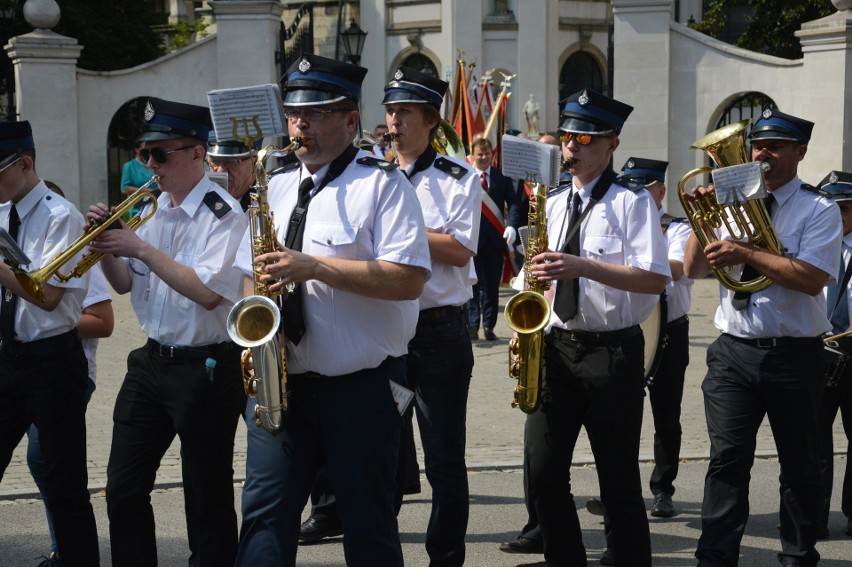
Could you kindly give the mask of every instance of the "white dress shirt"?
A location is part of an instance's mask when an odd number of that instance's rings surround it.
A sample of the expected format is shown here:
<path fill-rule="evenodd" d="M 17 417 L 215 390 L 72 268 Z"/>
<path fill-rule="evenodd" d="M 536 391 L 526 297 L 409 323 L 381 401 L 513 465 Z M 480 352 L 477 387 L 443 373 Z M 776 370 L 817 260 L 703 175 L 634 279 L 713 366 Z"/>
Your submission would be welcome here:
<path fill-rule="evenodd" d="M 691 292 L 694 281 L 684 273 L 679 280 L 670 280 L 667 286 L 667 320 L 670 322 L 681 317 L 689 312 L 691 305 Z M 689 222 L 671 222 L 665 234 L 669 260 L 684 262 L 685 245 L 692 230 Z M 664 214 L 660 209 L 660 215 Z"/>

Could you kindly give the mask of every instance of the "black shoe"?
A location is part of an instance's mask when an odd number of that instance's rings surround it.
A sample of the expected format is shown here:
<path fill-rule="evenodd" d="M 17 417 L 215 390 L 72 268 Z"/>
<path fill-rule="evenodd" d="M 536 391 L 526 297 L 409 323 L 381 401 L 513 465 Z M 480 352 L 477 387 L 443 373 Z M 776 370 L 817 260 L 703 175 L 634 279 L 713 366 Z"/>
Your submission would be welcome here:
<path fill-rule="evenodd" d="M 492 329 L 488 328 L 484 328 L 484 334 L 485 340 L 490 341 L 494 341 L 498 340 L 497 336 L 495 334 Z"/>
<path fill-rule="evenodd" d="M 299 540 L 299 544 L 311 544 L 319 542 L 326 538 L 334 537 L 342 535 L 342 527 L 338 524 L 334 524 L 326 520 L 319 520 L 313 517 L 309 517 L 300 527 Z"/>
<path fill-rule="evenodd" d="M 851 519 L 847 521 L 847 523 L 845 533 L 846 535 L 851 536 L 852 536 L 852 519 Z"/>
<path fill-rule="evenodd" d="M 785 559 L 784 559 L 782 563 L 782 567 L 801 567 L 801 565 L 799 561 L 795 559 L 787 558 Z"/>
<path fill-rule="evenodd" d="M 60 563 L 57 555 L 55 552 L 51 552 L 47 558 L 43 556 L 39 558 L 44 560 L 38 564 L 38 567 L 60 567 Z"/>
<path fill-rule="evenodd" d="M 827 526 L 823 525 L 816 528 L 816 539 L 821 540 L 828 540 L 830 536 Z"/>
<path fill-rule="evenodd" d="M 600 516 L 604 516 L 604 508 L 601 501 L 598 499 L 594 498 L 586 501 L 586 510 L 593 515 Z"/>
<path fill-rule="evenodd" d="M 676 512 L 673 506 L 671 496 L 664 492 L 660 492 L 655 497 L 650 516 L 664 518 L 669 518 L 675 516 Z"/>
<path fill-rule="evenodd" d="M 600 565 L 613 566 L 615 565 L 614 555 L 610 548 L 607 548 L 602 555 L 600 559 Z"/>
<path fill-rule="evenodd" d="M 473 341 L 479 340 L 478 331 L 477 329 L 470 327 L 468 327 L 468 331 L 470 339 Z"/>
<path fill-rule="evenodd" d="M 503 552 L 517 554 L 543 554 L 543 544 L 542 540 L 536 539 L 532 539 L 520 536 L 514 541 L 501 543 L 499 549 Z"/>

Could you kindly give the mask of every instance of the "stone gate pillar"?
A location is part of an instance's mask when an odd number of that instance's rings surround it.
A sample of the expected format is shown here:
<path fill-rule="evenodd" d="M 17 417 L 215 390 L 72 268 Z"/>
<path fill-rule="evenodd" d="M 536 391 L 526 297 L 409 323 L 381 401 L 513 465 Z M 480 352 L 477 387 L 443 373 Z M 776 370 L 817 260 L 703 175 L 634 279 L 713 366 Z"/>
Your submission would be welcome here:
<path fill-rule="evenodd" d="M 24 9 L 26 20 L 36 29 L 31 33 L 11 38 L 5 48 L 14 66 L 16 81 L 16 105 L 20 119 L 29 121 L 32 125 L 37 152 L 36 170 L 42 178 L 53 180 L 62 188 L 67 199 L 81 207 L 79 129 L 86 126 L 78 124 L 76 78 L 76 64 L 82 49 L 75 39 L 60 35 L 50 30 L 59 22 L 59 9 L 55 2 L 28 2 Z"/>

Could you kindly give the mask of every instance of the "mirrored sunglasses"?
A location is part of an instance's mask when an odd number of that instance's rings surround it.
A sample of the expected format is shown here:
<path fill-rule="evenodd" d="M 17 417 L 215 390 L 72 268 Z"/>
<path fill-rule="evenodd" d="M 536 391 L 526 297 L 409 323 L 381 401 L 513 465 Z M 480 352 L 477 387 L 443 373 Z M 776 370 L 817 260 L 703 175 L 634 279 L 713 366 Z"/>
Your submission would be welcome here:
<path fill-rule="evenodd" d="M 576 143 L 583 146 L 588 145 L 593 141 L 594 137 L 592 134 L 582 133 L 584 134 L 577 134 L 570 132 L 560 132 L 559 138 L 561 142 L 567 144 L 573 139 Z"/>

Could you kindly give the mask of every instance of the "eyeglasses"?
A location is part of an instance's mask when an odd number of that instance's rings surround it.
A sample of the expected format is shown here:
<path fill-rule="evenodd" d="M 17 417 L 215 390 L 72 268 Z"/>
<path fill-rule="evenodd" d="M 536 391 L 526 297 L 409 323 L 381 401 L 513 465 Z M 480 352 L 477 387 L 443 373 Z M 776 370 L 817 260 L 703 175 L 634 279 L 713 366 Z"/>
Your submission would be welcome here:
<path fill-rule="evenodd" d="M 23 158 L 23 154 L 19 154 L 19 155 L 1 167 L 0 168 L 0 173 L 2 173 Z"/>
<path fill-rule="evenodd" d="M 164 150 L 160 148 L 143 149 L 139 151 L 139 155 L 143 162 L 144 163 L 148 163 L 149 159 L 153 158 L 155 162 L 161 165 L 166 163 L 170 154 L 180 151 L 195 147 L 198 144 L 193 144 L 170 150 Z"/>
<path fill-rule="evenodd" d="M 585 146 L 591 144 L 594 138 L 593 134 L 577 134 L 570 132 L 560 132 L 559 137 L 560 142 L 567 144 L 573 140 L 579 145 Z"/>
<path fill-rule="evenodd" d="M 295 121 L 300 119 L 308 122 L 320 120 L 330 113 L 339 112 L 349 112 L 354 110 L 344 108 L 328 109 L 299 108 L 297 109 L 288 109 L 284 111 L 284 115 L 288 120 Z"/>
<path fill-rule="evenodd" d="M 208 161 L 211 168 L 216 168 L 229 169 L 235 167 L 244 161 L 248 159 L 248 157 L 238 158 L 216 159 L 209 156 Z"/>

